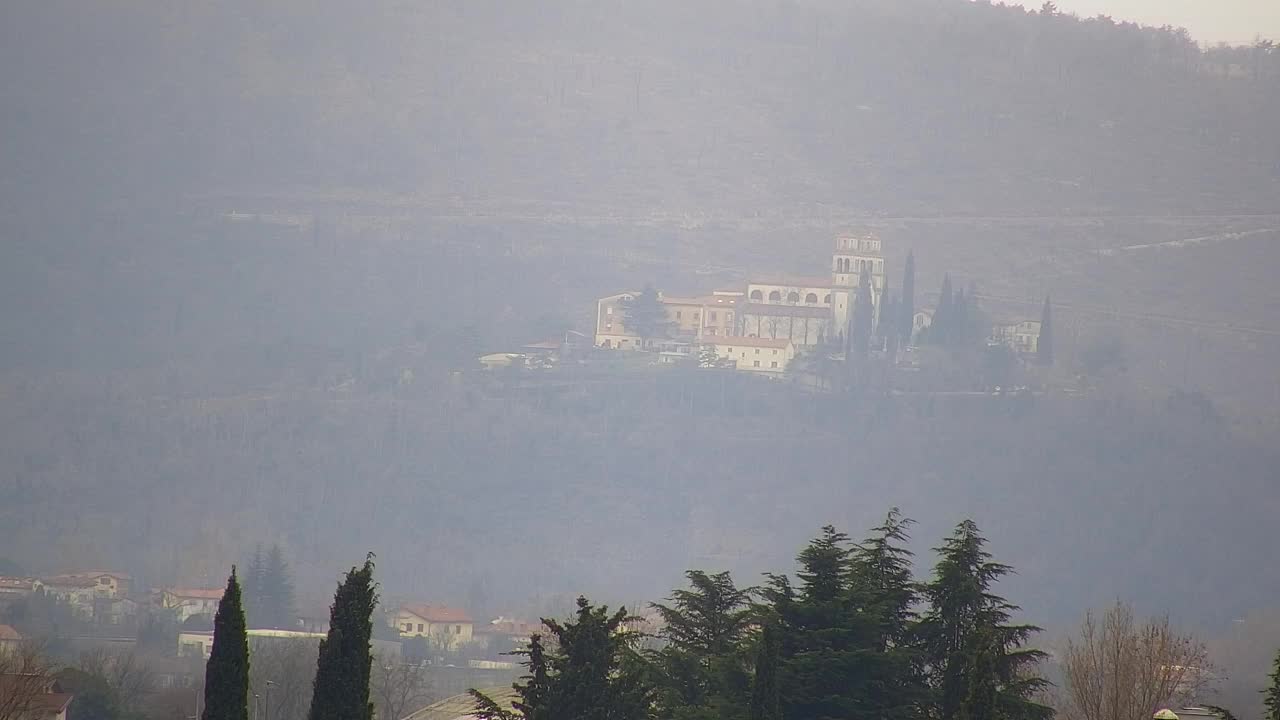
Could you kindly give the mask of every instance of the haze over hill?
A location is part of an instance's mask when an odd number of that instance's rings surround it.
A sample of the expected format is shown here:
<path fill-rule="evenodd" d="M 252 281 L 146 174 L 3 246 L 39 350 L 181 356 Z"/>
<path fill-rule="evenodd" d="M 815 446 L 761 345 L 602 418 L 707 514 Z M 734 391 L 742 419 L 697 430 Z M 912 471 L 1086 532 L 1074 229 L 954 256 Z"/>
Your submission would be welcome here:
<path fill-rule="evenodd" d="M 87 3 L 50 0 L 0 9 L 0 522 L 1 554 L 40 570 L 113 564 L 156 582 L 208 583 L 259 542 L 280 541 L 296 557 L 302 586 L 327 590 L 334 571 L 374 548 L 394 592 L 458 602 L 479 585 L 510 607 L 577 590 L 626 602 L 657 597 L 689 566 L 732 567 L 748 585 L 761 570 L 777 570 L 826 521 L 858 534 L 895 505 L 920 521 L 915 547 L 924 550 L 960 518 L 973 515 L 1019 574 L 1008 587 L 1038 620 L 1057 623 L 1117 594 L 1209 625 L 1270 604 L 1280 587 L 1267 536 L 1275 508 L 1276 359 L 1280 350 L 1273 272 L 1280 230 L 1280 53 L 1234 48 L 1201 51 L 1188 34 L 953 0 L 590 1 L 343 4 L 310 0 Z M 818 397 L 740 378 L 706 386 L 692 373 L 577 376 L 550 387 L 472 379 L 476 356 L 590 326 L 595 298 L 650 282 L 684 292 L 740 281 L 742 268 L 823 269 L 834 234 L 854 226 L 879 230 L 896 286 L 908 248 L 917 251 L 922 297 L 951 272 L 993 312 L 1035 314 L 1047 293 L 1061 304 L 1062 374 L 1071 375 L 1089 349 L 1118 336 L 1122 360 L 1086 376 L 1086 399 L 918 401 L 878 392 Z"/>

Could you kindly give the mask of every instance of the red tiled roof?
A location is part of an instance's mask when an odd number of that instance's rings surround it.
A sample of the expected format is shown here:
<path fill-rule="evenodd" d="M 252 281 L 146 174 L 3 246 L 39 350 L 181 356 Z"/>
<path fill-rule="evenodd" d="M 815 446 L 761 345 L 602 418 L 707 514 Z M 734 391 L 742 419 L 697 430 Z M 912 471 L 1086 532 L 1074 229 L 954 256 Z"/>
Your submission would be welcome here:
<path fill-rule="evenodd" d="M 28 705 L 29 709 L 37 714 L 58 714 L 64 711 L 71 702 L 74 696 L 70 694 L 60 693 L 50 693 L 46 694 L 38 694 L 31 697 Z"/>
<path fill-rule="evenodd" d="M 50 586 L 65 587 L 96 587 L 98 584 L 94 578 L 78 574 L 66 574 L 47 577 L 42 579 L 45 584 Z"/>
<path fill-rule="evenodd" d="M 733 346 L 784 349 L 792 342 L 785 339 L 774 339 L 753 337 L 725 336 L 723 337 L 712 337 L 704 339 L 703 343 L 719 346 Z"/>
<path fill-rule="evenodd" d="M 400 610 L 411 614 L 428 622 L 437 623 L 472 623 L 471 617 L 464 610 L 442 606 L 423 604 L 401 604 Z"/>
<path fill-rule="evenodd" d="M 166 588 L 161 591 L 182 599 L 205 599 L 220 600 L 225 592 L 225 588 Z"/>
<path fill-rule="evenodd" d="M 0 624 L 0 641 L 19 641 L 23 639 L 22 635 L 16 631 L 13 627 L 5 624 Z"/>
<path fill-rule="evenodd" d="M 34 590 L 36 581 L 34 578 L 6 577 L 0 577 L 0 590 Z"/>

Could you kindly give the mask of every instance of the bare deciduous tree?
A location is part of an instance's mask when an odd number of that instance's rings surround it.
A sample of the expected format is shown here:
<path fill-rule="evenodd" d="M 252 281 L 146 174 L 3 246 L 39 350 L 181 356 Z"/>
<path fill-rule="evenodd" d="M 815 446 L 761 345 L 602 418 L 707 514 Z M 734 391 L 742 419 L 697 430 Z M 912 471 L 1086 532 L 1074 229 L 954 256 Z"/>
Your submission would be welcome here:
<path fill-rule="evenodd" d="M 429 704 L 434 697 L 426 665 L 411 663 L 401 658 L 388 655 L 379 655 L 374 658 L 371 679 L 371 694 L 375 703 L 376 717 L 380 720 L 399 720 Z"/>
<path fill-rule="evenodd" d="M 253 638 L 251 645 L 250 677 L 251 693 L 257 696 L 263 720 L 303 720 L 307 715 L 316 668 L 318 645 L 315 641 L 299 639 Z"/>
<path fill-rule="evenodd" d="M 18 720 L 29 716 L 37 697 L 46 693 L 53 680 L 54 667 L 46 658 L 40 646 L 34 643 L 24 643 L 12 650 L 0 650 L 0 720 Z"/>
<path fill-rule="evenodd" d="M 142 698 L 155 690 L 156 682 L 154 672 L 132 652 L 112 652 L 100 648 L 81 653 L 77 665 L 78 669 L 92 675 L 102 678 L 114 692 L 123 711 L 130 713 L 137 711 Z"/>
<path fill-rule="evenodd" d="M 1189 634 L 1182 634 L 1172 627 L 1167 615 L 1138 622 L 1130 605 L 1118 602 L 1098 618 L 1093 611 L 1087 613 L 1076 637 L 1068 639 L 1063 658 L 1065 700 L 1072 716 L 1085 720 L 1129 720 L 1149 717 L 1162 706 L 1190 702 L 1201 691 L 1210 676 L 1205 645 Z"/>

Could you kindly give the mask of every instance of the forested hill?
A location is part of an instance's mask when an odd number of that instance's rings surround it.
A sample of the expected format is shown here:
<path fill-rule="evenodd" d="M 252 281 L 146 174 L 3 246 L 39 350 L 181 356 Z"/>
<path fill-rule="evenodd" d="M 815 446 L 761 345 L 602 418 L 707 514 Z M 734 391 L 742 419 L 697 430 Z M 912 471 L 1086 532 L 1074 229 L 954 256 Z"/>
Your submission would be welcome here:
<path fill-rule="evenodd" d="M 409 193 L 425 201 L 498 211 L 535 207 L 639 215 L 796 213 L 822 207 L 867 213 L 1038 214 L 1274 211 L 1280 180 L 1280 55 L 1250 48 L 1201 50 L 1185 32 L 956 0 L 682 0 L 422 3 L 375 0 L 358 5 L 302 0 L 48 1 L 5 4 L 0 30 L 0 135 L 6 169 L 0 194 L 7 210 L 64 213 L 91 199 L 129 208 L 198 193 L 368 197 Z"/>

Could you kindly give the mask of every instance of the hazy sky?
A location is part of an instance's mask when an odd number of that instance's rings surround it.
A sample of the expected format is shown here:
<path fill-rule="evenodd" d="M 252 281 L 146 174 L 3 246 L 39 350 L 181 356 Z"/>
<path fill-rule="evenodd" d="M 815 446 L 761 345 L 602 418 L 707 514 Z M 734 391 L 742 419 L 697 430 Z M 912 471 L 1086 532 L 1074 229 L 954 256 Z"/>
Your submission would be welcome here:
<path fill-rule="evenodd" d="M 1145 24 L 1185 26 L 1199 42 L 1206 43 L 1225 41 L 1237 43 L 1251 42 L 1256 35 L 1272 38 L 1280 38 L 1280 0 L 1057 0 L 1058 8 L 1084 16 L 1093 16 L 1103 12 L 1118 20 L 1134 20 Z M 1040 3 L 1024 2 L 1029 8 Z"/>

